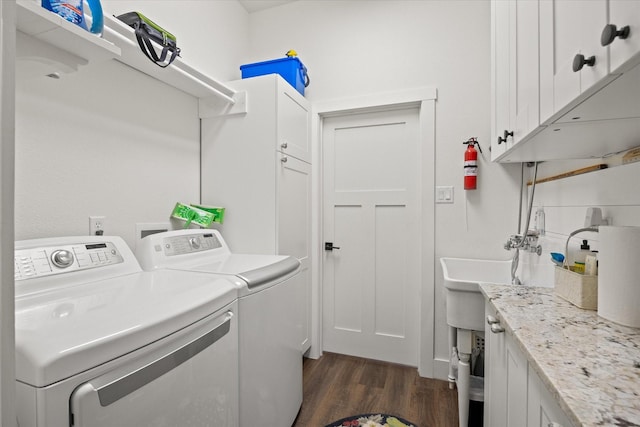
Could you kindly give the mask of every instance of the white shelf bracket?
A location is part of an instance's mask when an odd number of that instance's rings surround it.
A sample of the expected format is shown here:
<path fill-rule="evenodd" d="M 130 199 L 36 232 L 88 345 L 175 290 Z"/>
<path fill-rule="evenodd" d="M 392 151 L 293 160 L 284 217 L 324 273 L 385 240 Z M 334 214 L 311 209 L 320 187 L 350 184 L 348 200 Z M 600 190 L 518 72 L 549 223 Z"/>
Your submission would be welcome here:
<path fill-rule="evenodd" d="M 227 102 L 227 100 L 217 96 L 212 96 L 203 98 L 199 98 L 199 118 L 208 118 L 223 117 L 247 113 L 248 109 L 247 98 L 247 91 L 241 91 L 234 94 L 232 98 L 234 102 L 232 103 Z"/>

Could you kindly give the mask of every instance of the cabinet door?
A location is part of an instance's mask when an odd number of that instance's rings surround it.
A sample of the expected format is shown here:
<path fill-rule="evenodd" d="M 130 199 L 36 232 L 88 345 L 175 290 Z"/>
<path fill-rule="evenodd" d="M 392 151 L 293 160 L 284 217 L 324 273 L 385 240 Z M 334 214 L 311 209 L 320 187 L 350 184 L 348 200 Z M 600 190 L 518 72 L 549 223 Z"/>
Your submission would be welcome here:
<path fill-rule="evenodd" d="M 507 422 L 507 413 L 505 404 L 507 400 L 507 379 L 506 360 L 505 333 L 491 333 L 491 326 L 487 323 L 485 326 L 485 371 L 484 394 L 484 425 L 494 427 L 508 427 Z M 487 302 L 485 309 L 486 315 L 496 317 L 496 313 Z"/>
<path fill-rule="evenodd" d="M 616 38 L 610 45 L 610 67 L 612 72 L 618 72 L 625 62 L 635 56 L 640 54 L 640 1 L 618 0 L 609 0 L 609 23 L 615 25 L 618 30 L 628 25 L 630 29 L 629 36 L 625 39 Z"/>
<path fill-rule="evenodd" d="M 277 162 L 276 167 L 278 171 L 277 180 L 277 254 L 296 256 L 301 263 L 302 286 L 297 288 L 298 292 L 294 295 L 295 305 L 299 311 L 299 315 L 302 351 L 306 351 L 310 344 L 310 307 L 311 303 L 310 280 L 310 225 L 311 181 L 311 165 L 295 158 L 279 152 L 277 156 Z"/>
<path fill-rule="evenodd" d="M 528 388 L 528 414 L 527 427 L 547 427 L 551 426 L 564 427 L 572 427 L 573 425 L 568 418 L 560 408 L 544 385 L 535 371 L 529 366 L 528 378 L 529 385 Z"/>
<path fill-rule="evenodd" d="M 528 363 L 526 357 L 518 347 L 514 339 L 505 332 L 505 346 L 506 354 L 505 358 L 507 373 L 507 400 L 505 404 L 507 412 L 507 426 L 525 426 L 527 421 L 527 371 Z"/>
<path fill-rule="evenodd" d="M 492 332 L 491 326 L 487 324 L 485 328 L 485 353 L 486 357 L 485 374 L 485 388 L 484 392 L 485 404 L 484 425 L 494 427 L 503 427 L 526 426 L 527 418 L 527 371 L 528 363 L 526 358 L 513 339 L 506 331 L 500 332 Z M 495 312 L 488 303 L 485 308 L 486 315 L 497 317 Z"/>
<path fill-rule="evenodd" d="M 540 52 L 541 66 L 542 97 L 546 99 L 547 104 L 543 104 L 542 111 L 547 111 L 548 103 L 552 100 L 554 114 L 578 98 L 580 94 L 590 89 L 609 74 L 608 55 L 607 48 L 600 45 L 600 33 L 607 21 L 607 0 L 594 0 L 577 2 L 572 0 L 554 0 L 541 2 L 540 28 L 541 40 Z M 573 72 L 573 64 L 575 57 L 580 54 L 586 58 L 595 57 L 595 63 L 591 66 L 586 65 L 578 72 Z M 543 114 L 543 118 L 547 118 L 548 114 Z"/>
<path fill-rule="evenodd" d="M 306 162 L 311 162 L 311 154 L 309 128 L 309 124 L 310 110 L 308 102 L 298 92 L 282 79 L 278 79 L 277 90 L 278 88 L 277 101 L 277 136 L 276 140 L 277 144 L 276 150 L 281 151 L 289 156 L 295 157 Z"/>
<path fill-rule="evenodd" d="M 540 88 L 539 75 L 539 25 L 538 21 L 539 11 L 539 0 L 518 0 L 516 1 L 492 1 L 492 80 L 493 112 L 494 116 L 492 126 L 492 160 L 497 157 L 539 128 L 540 123 L 539 92 Z"/>
<path fill-rule="evenodd" d="M 510 60 L 512 69 L 510 81 L 511 89 L 511 126 L 514 132 L 513 143 L 516 144 L 538 127 L 540 123 L 539 108 L 539 41 L 538 37 L 539 31 L 538 13 L 539 0 L 518 0 L 509 3 L 511 8 L 510 15 L 511 41 Z"/>
<path fill-rule="evenodd" d="M 277 216 L 278 220 L 277 229 L 278 243 L 277 248 L 278 254 L 295 256 L 302 262 L 308 262 L 310 246 L 309 232 L 310 228 L 310 213 L 311 165 L 307 163 L 282 153 L 278 153 L 277 160 L 278 175 L 277 186 Z"/>
<path fill-rule="evenodd" d="M 506 151 L 507 145 L 502 139 L 505 131 L 509 132 L 511 128 L 510 121 L 510 84 L 509 75 L 510 71 L 509 62 L 510 39 L 509 34 L 509 18 L 510 2 L 494 1 L 491 3 L 492 21 L 491 29 L 492 33 L 492 110 L 491 157 L 493 161 Z M 513 142 L 512 137 L 507 140 Z"/>

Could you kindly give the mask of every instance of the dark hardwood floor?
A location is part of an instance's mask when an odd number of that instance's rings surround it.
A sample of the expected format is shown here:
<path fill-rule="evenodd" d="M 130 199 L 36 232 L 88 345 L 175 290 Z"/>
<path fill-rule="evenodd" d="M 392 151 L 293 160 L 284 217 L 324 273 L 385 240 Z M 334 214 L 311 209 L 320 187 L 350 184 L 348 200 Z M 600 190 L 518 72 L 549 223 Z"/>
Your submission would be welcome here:
<path fill-rule="evenodd" d="M 331 422 L 348 416 L 366 413 L 384 413 L 396 415 L 410 422 L 416 423 L 418 427 L 457 427 L 457 391 L 449 389 L 448 382 L 418 377 L 417 368 L 389 363 L 330 353 L 326 353 L 319 359 L 304 359 L 304 397 L 302 407 L 293 427 L 323 427 Z"/>

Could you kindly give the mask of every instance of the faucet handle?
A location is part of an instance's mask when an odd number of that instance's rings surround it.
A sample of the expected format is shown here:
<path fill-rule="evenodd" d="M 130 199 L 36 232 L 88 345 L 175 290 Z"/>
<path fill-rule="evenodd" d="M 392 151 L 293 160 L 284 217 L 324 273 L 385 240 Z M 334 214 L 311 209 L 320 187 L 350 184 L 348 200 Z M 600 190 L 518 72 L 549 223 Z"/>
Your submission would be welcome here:
<path fill-rule="evenodd" d="M 505 243 L 504 248 L 507 250 L 513 249 L 520 248 L 525 237 L 519 234 L 515 234 L 510 236 L 509 240 Z"/>

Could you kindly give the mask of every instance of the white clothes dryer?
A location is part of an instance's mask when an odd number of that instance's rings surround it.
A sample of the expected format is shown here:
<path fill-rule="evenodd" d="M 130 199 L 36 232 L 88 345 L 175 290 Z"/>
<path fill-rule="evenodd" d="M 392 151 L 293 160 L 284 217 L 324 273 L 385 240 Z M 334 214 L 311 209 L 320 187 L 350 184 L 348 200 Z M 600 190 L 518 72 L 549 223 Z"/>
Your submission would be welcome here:
<path fill-rule="evenodd" d="M 113 236 L 83 236 L 45 239 L 16 242 L 15 261 L 16 386 L 18 422 L 20 426 L 46 427 L 183 426 L 238 427 L 238 342 L 237 287 L 224 277 L 201 273 L 171 271 L 143 272 L 124 240 Z"/>
<path fill-rule="evenodd" d="M 302 318 L 298 309 L 303 302 L 295 300 L 298 286 L 303 286 L 302 277 L 298 274 L 300 263 L 296 258 L 288 256 L 240 254 L 231 253 L 230 249 L 218 231 L 188 229 L 153 234 L 142 239 L 138 244 L 136 255 L 143 269 L 154 271 L 164 269 L 173 269 L 229 275 L 236 278 L 239 289 L 239 308 L 240 426 L 245 427 L 259 425 L 285 427 L 292 425 L 302 404 L 302 361 L 301 340 Z"/>

